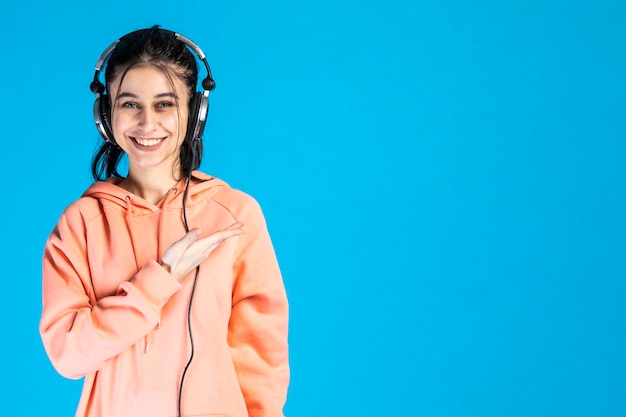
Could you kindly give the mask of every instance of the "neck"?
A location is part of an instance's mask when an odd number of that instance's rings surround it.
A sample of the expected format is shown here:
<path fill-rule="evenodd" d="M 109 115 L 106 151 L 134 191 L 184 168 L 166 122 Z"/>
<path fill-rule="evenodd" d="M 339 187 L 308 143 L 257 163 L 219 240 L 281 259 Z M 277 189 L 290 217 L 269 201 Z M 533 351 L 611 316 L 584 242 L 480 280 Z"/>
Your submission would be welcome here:
<path fill-rule="evenodd" d="M 119 185 L 119 186 L 132 193 L 156 205 L 180 180 L 176 178 L 170 173 L 159 175 L 152 170 L 151 172 L 131 170 L 128 175 Z"/>

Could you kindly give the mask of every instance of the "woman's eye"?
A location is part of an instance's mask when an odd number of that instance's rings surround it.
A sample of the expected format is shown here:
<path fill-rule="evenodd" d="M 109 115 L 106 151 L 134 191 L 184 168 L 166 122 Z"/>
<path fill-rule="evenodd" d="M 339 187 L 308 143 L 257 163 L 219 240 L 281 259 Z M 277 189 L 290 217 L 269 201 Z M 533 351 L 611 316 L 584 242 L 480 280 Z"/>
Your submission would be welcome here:
<path fill-rule="evenodd" d="M 122 108 L 134 109 L 140 107 L 134 102 L 122 102 L 121 105 Z"/>
<path fill-rule="evenodd" d="M 166 109 L 174 106 L 174 103 L 167 101 L 165 102 L 159 102 L 156 107 L 160 109 Z"/>

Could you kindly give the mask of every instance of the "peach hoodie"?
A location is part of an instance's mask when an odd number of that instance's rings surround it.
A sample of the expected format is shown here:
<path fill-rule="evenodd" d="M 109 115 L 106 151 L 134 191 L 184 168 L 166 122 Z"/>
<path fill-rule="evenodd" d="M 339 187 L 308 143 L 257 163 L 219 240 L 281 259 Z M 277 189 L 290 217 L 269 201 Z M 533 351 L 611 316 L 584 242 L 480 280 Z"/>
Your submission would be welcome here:
<path fill-rule="evenodd" d="M 67 208 L 47 241 L 43 259 L 43 309 L 40 324 L 41 337 L 50 360 L 60 374 L 73 379 L 85 377 L 83 392 L 75 416 L 106 417 L 173 417 L 177 415 L 178 394 L 182 374 L 191 352 L 187 323 L 187 314 L 194 272 L 181 285 L 159 265 L 163 251 L 185 234 L 182 211 L 183 180 L 156 206 L 116 186 L 119 178 L 93 184 L 82 197 Z M 185 416 L 282 416 L 289 380 L 287 335 L 288 307 L 284 286 L 262 212 L 255 200 L 218 179 L 194 171 L 187 202 L 187 217 L 190 228 L 200 228 L 204 236 L 240 221 L 244 222 L 245 234 L 225 241 L 202 263 L 192 304 L 191 322 L 194 344 L 194 356 L 184 381 L 181 412 Z"/>

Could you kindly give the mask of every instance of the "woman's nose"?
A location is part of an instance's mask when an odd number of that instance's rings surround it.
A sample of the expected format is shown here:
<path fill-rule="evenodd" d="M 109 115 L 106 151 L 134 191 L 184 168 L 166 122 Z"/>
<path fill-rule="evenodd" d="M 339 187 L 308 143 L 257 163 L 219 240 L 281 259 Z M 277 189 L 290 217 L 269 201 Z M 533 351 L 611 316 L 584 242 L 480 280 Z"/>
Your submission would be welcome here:
<path fill-rule="evenodd" d="M 143 129 L 148 130 L 153 130 L 158 124 L 158 120 L 157 115 L 149 108 L 141 110 L 139 120 L 139 124 Z"/>

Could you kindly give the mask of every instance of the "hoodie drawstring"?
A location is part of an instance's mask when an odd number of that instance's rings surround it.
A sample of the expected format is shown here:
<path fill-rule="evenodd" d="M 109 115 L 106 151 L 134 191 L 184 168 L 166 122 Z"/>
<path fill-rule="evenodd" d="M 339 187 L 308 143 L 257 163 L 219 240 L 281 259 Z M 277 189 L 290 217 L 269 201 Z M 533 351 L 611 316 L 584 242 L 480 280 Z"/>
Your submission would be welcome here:
<path fill-rule="evenodd" d="M 139 257 L 136 248 L 137 239 L 136 241 L 135 236 L 133 225 L 132 216 L 132 205 L 131 201 L 133 196 L 126 194 L 124 198 L 126 205 L 126 213 L 125 218 L 131 241 L 131 246 L 133 249 L 133 253 L 136 265 L 138 271 L 140 263 L 138 257 Z"/>

